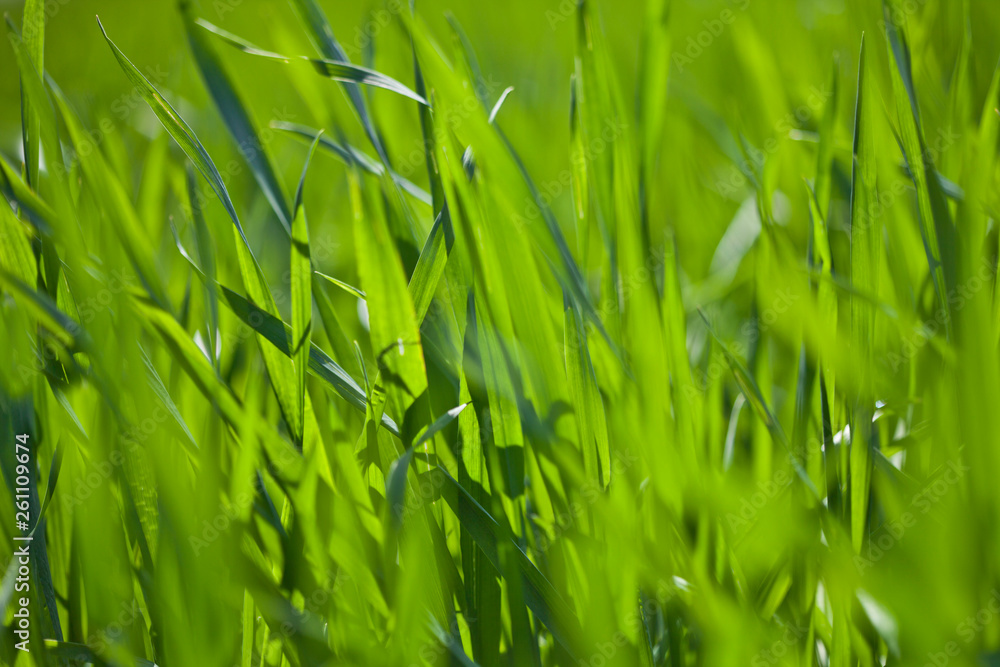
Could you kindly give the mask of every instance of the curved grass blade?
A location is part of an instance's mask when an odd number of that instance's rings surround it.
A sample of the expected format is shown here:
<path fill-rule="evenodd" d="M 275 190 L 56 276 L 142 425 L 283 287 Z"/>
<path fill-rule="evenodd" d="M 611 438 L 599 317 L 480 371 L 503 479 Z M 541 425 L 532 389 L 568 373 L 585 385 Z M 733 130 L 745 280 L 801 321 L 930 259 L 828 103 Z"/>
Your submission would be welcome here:
<path fill-rule="evenodd" d="M 218 170 L 206 151 L 191 129 L 163 97 L 115 45 L 101 26 L 104 36 L 121 68 L 162 124 L 209 183 L 231 218 L 238 236 L 237 250 L 241 273 L 248 296 L 273 316 L 278 316 L 278 309 L 259 264 L 253 254 L 226 187 Z M 300 418 L 302 411 L 297 408 L 294 375 L 294 370 L 286 359 L 271 346 L 265 345 L 258 339 L 273 388 L 283 415 L 296 442 L 303 443 L 304 423 Z"/>
<path fill-rule="evenodd" d="M 217 412 L 237 431 L 245 425 L 251 426 L 264 445 L 272 461 L 283 465 L 291 478 L 297 477 L 300 470 L 298 465 L 302 460 L 287 441 L 280 437 L 274 429 L 263 422 L 257 415 L 245 410 L 230 388 L 215 372 L 208 360 L 176 319 L 143 296 L 133 293 L 131 301 L 144 324 L 156 332 L 167 346 L 173 358 L 184 370 Z"/>
<path fill-rule="evenodd" d="M 623 360 L 621 351 L 608 334 L 591 297 L 582 273 L 574 258 L 561 228 L 550 207 L 546 202 L 516 150 L 499 126 L 490 124 L 485 103 L 482 124 L 476 123 L 474 118 L 469 118 L 470 131 L 474 132 L 473 143 L 480 144 L 487 148 L 484 153 L 504 162 L 510 186 L 525 187 L 532 202 L 540 212 L 547 235 L 536 232 L 533 225 L 527 225 L 528 229 L 540 243 L 543 254 L 564 291 L 570 295 L 573 305 L 599 332 L 619 359 Z M 415 44 L 420 46 L 420 50 L 436 50 L 411 19 L 409 28 Z M 463 52 L 466 62 L 475 63 L 475 54 L 470 51 Z M 459 85 L 453 72 L 448 72 L 452 78 L 452 84 Z M 480 78 L 473 72 L 474 78 Z"/>
<path fill-rule="evenodd" d="M 46 491 L 44 497 L 35 525 L 30 531 L 29 536 L 34 534 L 38 527 L 42 525 L 42 521 L 54 495 L 59 476 L 61 470 L 64 450 L 58 443 L 55 448 L 47 479 Z"/>
<path fill-rule="evenodd" d="M 446 267 L 448 256 L 454 243 L 454 236 L 450 226 L 450 216 L 446 202 L 437 216 L 421 252 L 408 284 L 408 291 L 413 301 L 417 319 L 420 323 L 428 312 L 436 290 Z"/>
<path fill-rule="evenodd" d="M 138 70 L 112 41 L 98 18 L 98 23 L 106 40 L 125 75 L 149 106 L 163 126 L 192 161 L 201 174 L 205 177 L 232 219 L 244 241 L 249 245 L 222 177 L 215 165 L 191 128 L 166 100 Z"/>
<path fill-rule="evenodd" d="M 330 276 L 326 274 L 316 271 L 315 274 L 352 295 L 362 300 L 366 298 L 365 292 L 362 290 Z"/>
<path fill-rule="evenodd" d="M 10 166 L 6 161 L 0 158 L 0 190 L 8 201 L 17 205 L 28 214 L 27 217 L 38 231 L 51 237 L 54 228 L 58 228 L 58 220 L 54 210 L 32 190 L 30 186 L 23 181 L 17 171 Z"/>
<path fill-rule="evenodd" d="M 279 352 L 287 357 L 291 356 L 289 341 L 292 337 L 291 328 L 279 318 L 263 310 L 220 283 L 216 282 L 216 287 L 228 308 L 245 324 L 266 340 Z M 366 393 L 348 373 L 314 343 L 311 343 L 309 370 L 331 389 L 364 414 L 367 409 Z M 208 281 L 207 277 L 177 238 L 177 248 L 202 281 Z M 398 426 L 390 417 L 383 415 L 382 424 L 388 432 L 398 437 L 400 433 Z"/>
<path fill-rule="evenodd" d="M 454 421 L 470 403 L 464 403 L 448 411 L 422 430 L 413 443 L 397 460 L 393 462 L 386 477 L 386 498 L 397 520 L 401 523 L 403 519 L 404 495 L 408 470 L 416 449 L 433 438 L 438 433 Z"/>
<path fill-rule="evenodd" d="M 197 456 L 198 445 L 168 391 L 164 385 L 146 351 L 140 347 L 146 372 L 148 384 L 154 393 L 177 424 L 183 436 L 181 440 L 194 466 L 198 468 L 199 460 Z"/>
<path fill-rule="evenodd" d="M 13 294 L 14 298 L 33 314 L 42 325 L 56 336 L 70 351 L 89 351 L 92 347 L 92 340 L 83 327 L 58 308 L 47 294 L 37 291 L 0 267 L 0 285 Z"/>
<path fill-rule="evenodd" d="M 195 18 L 190 4 L 185 2 L 182 6 L 186 31 L 191 49 L 205 85 L 222 117 L 229 132 L 249 166 L 254 177 L 284 227 L 289 231 L 293 213 L 290 209 L 266 147 L 261 143 L 257 129 L 218 56 L 205 38 L 204 32 L 197 29 L 196 24 L 201 22 Z"/>
<path fill-rule="evenodd" d="M 220 285 L 220 292 L 225 302 L 232 312 L 283 354 L 290 357 L 290 350 L 288 342 L 291 337 L 291 328 L 279 318 L 264 311 L 233 291 Z M 367 404 L 365 393 L 350 375 L 313 342 L 310 354 L 309 369 L 321 380 L 354 407 L 364 414 Z M 398 438 L 400 434 L 398 426 L 389 416 L 383 415 L 381 425 Z"/>
<path fill-rule="evenodd" d="M 315 71 L 322 76 L 344 83 L 367 85 L 387 89 L 429 107 L 427 100 L 400 82 L 377 71 L 345 62 L 329 59 L 310 58 L 306 56 L 287 56 L 264 50 L 257 47 L 249 42 L 202 19 L 194 21 L 204 29 L 216 35 L 232 46 L 248 54 L 287 63 L 298 61 L 308 61 Z"/>
<path fill-rule="evenodd" d="M 315 48 L 329 61 L 350 65 L 350 60 L 342 47 L 334 36 L 332 28 L 316 0 L 288 0 L 295 12 L 306 27 L 308 35 Z M 390 177 L 392 173 L 392 167 L 386 150 L 366 105 L 365 97 L 357 83 L 341 81 L 344 90 L 370 142 Z M 387 190 L 392 189 L 401 213 L 409 224 L 415 240 L 419 240 L 417 226 L 403 198 L 400 185 L 394 180 L 383 175 Z M 426 108 L 426 104 L 421 104 L 419 108 Z"/>
<path fill-rule="evenodd" d="M 0 246 L 0 267 L 6 270 L 25 284 L 33 283 L 37 276 L 37 260 L 32 251 L 31 243 L 27 228 L 15 215 L 12 209 L 0 200 L 0 236 L 4 241 Z"/>
<path fill-rule="evenodd" d="M 341 145 L 324 135 L 320 138 L 320 146 L 336 155 L 348 165 L 355 164 L 366 172 L 380 177 L 386 172 L 386 168 L 372 157 L 348 144 Z M 432 204 L 432 196 L 419 186 L 395 172 L 390 170 L 391 177 L 401 189 L 428 206 Z M 311 142 L 322 132 L 299 124 L 281 121 L 272 121 L 270 125 L 272 128 L 292 133 Z"/>

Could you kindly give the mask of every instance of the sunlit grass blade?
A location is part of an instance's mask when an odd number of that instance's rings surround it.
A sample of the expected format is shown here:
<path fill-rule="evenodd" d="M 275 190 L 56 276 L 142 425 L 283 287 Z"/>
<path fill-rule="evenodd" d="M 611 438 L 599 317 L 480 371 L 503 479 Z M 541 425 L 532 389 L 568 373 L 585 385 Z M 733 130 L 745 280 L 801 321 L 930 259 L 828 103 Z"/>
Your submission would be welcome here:
<path fill-rule="evenodd" d="M 4 243 L 0 244 L 0 267 L 23 283 L 30 284 L 37 278 L 37 262 L 31 246 L 31 239 L 29 235 L 27 226 L 23 225 L 8 206 L 0 202 L 0 235 L 4 239 Z"/>
<path fill-rule="evenodd" d="M 292 235 L 291 264 L 292 319 L 291 323 L 292 339 L 290 347 L 296 374 L 298 421 L 305 424 L 305 404 L 307 369 L 312 339 L 312 275 L 309 230 L 303 198 L 303 192 L 307 171 L 318 142 L 318 138 L 313 143 L 306 158 L 295 197 L 291 230 Z"/>
<path fill-rule="evenodd" d="M 851 283 L 853 288 L 877 295 L 882 233 L 878 200 L 874 126 L 874 96 L 864 40 L 862 40 L 857 89 L 853 151 L 855 156 L 851 192 Z M 855 552 L 860 551 L 867 522 L 872 464 L 870 449 L 874 446 L 871 423 L 874 405 L 873 342 L 875 329 L 874 312 L 869 303 L 853 297 L 851 303 L 852 342 L 860 365 L 860 386 L 853 402 L 850 457 L 851 536 Z"/>
<path fill-rule="evenodd" d="M 588 480 L 598 482 L 602 487 L 610 481 L 611 471 L 610 451 L 604 407 L 599 391 L 587 344 L 585 332 L 578 314 L 570 308 L 566 308 L 564 331 L 565 363 L 568 382 L 580 437 L 585 472 Z"/>
<path fill-rule="evenodd" d="M 43 233 L 51 235 L 54 229 L 59 227 L 55 211 L 43 200 L 21 179 L 20 175 L 4 160 L 0 158 L 0 187 L 7 199 L 23 208 L 32 224 Z"/>
<path fill-rule="evenodd" d="M 956 232 L 937 172 L 926 143 L 920 119 L 920 113 L 912 78 L 909 46 L 900 29 L 891 18 L 885 21 L 892 84 L 902 144 L 911 177 L 916 188 L 920 226 L 929 266 L 940 308 L 945 309 L 945 328 L 950 339 L 952 326 L 948 294 L 957 279 Z M 886 16 L 891 17 L 895 0 L 884 0 Z"/>
<path fill-rule="evenodd" d="M 237 251 L 244 284 L 250 298 L 275 317 L 278 313 L 277 307 L 262 271 L 253 254 L 224 182 L 218 170 L 201 143 L 188 125 L 114 44 L 105 32 L 105 38 L 122 69 L 162 124 L 209 183 L 231 218 L 237 235 Z M 303 442 L 304 430 L 301 411 L 296 408 L 296 395 L 292 365 L 273 347 L 261 343 L 260 347 L 281 409 L 296 442 Z"/>
<path fill-rule="evenodd" d="M 219 345 L 219 323 L 218 292 L 216 288 L 216 264 L 213 239 L 206 223 L 198 195 L 196 179 L 193 169 L 189 166 L 186 170 L 186 179 L 187 193 L 194 229 L 195 247 L 199 264 L 207 278 L 204 282 L 208 312 L 208 334 L 209 347 L 214 364 L 218 371 L 219 363 L 218 349 Z"/>
<path fill-rule="evenodd" d="M 364 291 L 338 279 L 317 271 L 315 273 L 318 277 L 322 278 L 346 292 L 360 299 L 364 300 L 366 296 Z"/>
<path fill-rule="evenodd" d="M 376 355 L 382 382 L 386 382 L 391 408 L 396 415 L 405 416 L 410 407 L 423 396 L 427 388 L 426 372 L 417 319 L 412 300 L 408 292 L 404 270 L 387 226 L 384 211 L 375 198 L 363 194 L 357 172 L 350 172 L 350 189 L 354 221 L 354 235 L 360 275 L 368 306 L 372 352 Z M 419 420 L 429 416 L 415 416 Z"/>
<path fill-rule="evenodd" d="M 253 326 L 256 332 L 282 353 L 290 357 L 288 341 L 291 337 L 291 328 L 278 318 L 267 313 L 252 304 L 238 294 L 222 286 L 221 293 L 227 306 L 246 324 Z M 313 344 L 310 356 L 310 368 L 314 374 L 344 399 L 363 413 L 366 409 L 365 393 L 351 376 L 325 353 Z M 382 417 L 382 424 L 391 434 L 399 436 L 398 426 L 387 414 Z"/>
<path fill-rule="evenodd" d="M 538 570 L 516 544 L 511 544 L 511 553 L 524 581 L 525 602 L 539 620 L 546 626 L 556 639 L 571 655 L 575 653 L 577 643 L 582 637 L 575 616 L 550 583 Z M 498 572 L 502 571 L 498 550 L 503 537 L 498 523 L 469 493 L 444 470 L 438 469 L 432 473 L 442 482 L 444 496 L 462 524 L 469 532 Z"/>

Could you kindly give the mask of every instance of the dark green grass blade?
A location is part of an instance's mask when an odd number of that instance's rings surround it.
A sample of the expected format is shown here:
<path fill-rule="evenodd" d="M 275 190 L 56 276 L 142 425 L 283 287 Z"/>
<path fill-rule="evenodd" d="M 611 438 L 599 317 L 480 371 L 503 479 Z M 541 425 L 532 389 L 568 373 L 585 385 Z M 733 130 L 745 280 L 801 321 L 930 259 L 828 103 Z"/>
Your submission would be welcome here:
<path fill-rule="evenodd" d="M 348 144 L 341 145 L 322 134 L 319 146 L 336 155 L 348 165 L 355 164 L 368 173 L 381 177 L 386 172 L 386 168 L 376 160 L 365 153 Z M 432 205 L 432 198 L 424 189 L 397 173 L 390 170 L 391 177 L 402 190 L 408 193 L 421 202 L 428 205 Z M 272 128 L 292 133 L 312 142 L 321 132 L 302 125 L 280 121 L 275 121 L 270 124 Z"/>
<path fill-rule="evenodd" d="M 523 579 L 525 602 L 539 620 L 544 623 L 555 638 L 571 655 L 575 653 L 577 643 L 582 637 L 575 615 L 562 599 L 552 585 L 527 557 L 516 543 L 510 542 L 511 552 Z M 503 535 L 500 525 L 467 491 L 444 470 L 438 468 L 432 473 L 443 487 L 443 494 L 464 528 L 468 531 L 498 572 L 502 570 L 498 552 Z"/>
<path fill-rule="evenodd" d="M 220 285 L 220 292 L 224 301 L 234 314 L 251 327 L 279 351 L 287 356 L 291 357 L 288 342 L 291 336 L 291 328 L 278 318 L 267 313 L 249 302 L 242 296 Z M 309 369 L 321 380 L 349 403 L 363 413 L 367 410 L 365 393 L 350 375 L 323 351 L 313 344 L 310 352 Z M 393 435 L 399 436 L 398 425 L 387 415 L 383 415 L 381 423 Z"/>
<path fill-rule="evenodd" d="M 188 41 L 205 85 L 211 96 L 240 152 L 249 165 L 255 179 L 284 227 L 289 231 L 293 213 L 290 209 L 279 179 L 275 172 L 270 155 L 259 139 L 259 133 L 219 58 L 205 37 L 205 32 L 197 28 L 192 7 L 185 2 L 182 7 Z"/>
<path fill-rule="evenodd" d="M 37 72 L 44 71 L 45 18 L 46 14 L 44 0 L 25 0 L 21 35 L 24 49 Z M 25 94 L 22 83 L 21 103 L 22 109 L 22 140 L 26 166 L 27 182 L 37 188 L 39 175 L 41 142 L 40 133 L 40 122 L 32 103 Z"/>

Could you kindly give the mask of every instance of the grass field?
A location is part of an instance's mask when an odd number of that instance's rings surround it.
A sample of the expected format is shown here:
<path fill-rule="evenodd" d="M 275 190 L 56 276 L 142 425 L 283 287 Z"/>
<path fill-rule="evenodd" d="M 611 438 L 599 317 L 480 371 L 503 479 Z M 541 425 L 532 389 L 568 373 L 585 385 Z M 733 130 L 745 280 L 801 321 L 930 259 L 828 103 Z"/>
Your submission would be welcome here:
<path fill-rule="evenodd" d="M 300 667 L 350 665 L 833 667 L 1000 665 L 1000 338 L 998 148 L 1000 129 L 1000 5 L 990 0 L 633 0 L 391 1 L 303 0 L 28 0 L 4 3 L 7 40 L 0 55 L 0 578 L 0 666 Z"/>

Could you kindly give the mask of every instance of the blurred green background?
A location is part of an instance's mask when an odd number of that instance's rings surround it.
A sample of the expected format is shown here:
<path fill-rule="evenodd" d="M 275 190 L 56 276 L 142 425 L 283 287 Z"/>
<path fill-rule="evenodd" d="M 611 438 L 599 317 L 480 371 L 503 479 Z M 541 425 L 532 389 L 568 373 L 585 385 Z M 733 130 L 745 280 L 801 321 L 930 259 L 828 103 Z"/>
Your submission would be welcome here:
<path fill-rule="evenodd" d="M 749 190 L 733 173 L 734 162 L 721 145 L 741 132 L 759 149 L 772 139 L 779 145 L 767 154 L 781 172 L 783 192 L 794 204 L 781 220 L 802 219 L 806 199 L 795 183 L 811 159 L 811 147 L 802 148 L 780 122 L 808 102 L 813 91 L 828 89 L 832 64 L 838 58 L 842 90 L 850 90 L 856 75 L 858 49 L 863 31 L 876 36 L 877 48 L 872 49 L 880 94 L 891 89 L 880 27 L 881 3 L 864 0 L 675 0 L 671 10 L 671 78 L 657 192 L 661 197 L 657 224 L 673 226 L 684 249 L 682 264 L 696 280 L 706 276 L 715 247 Z M 121 142 L 131 164 L 141 160 L 150 138 L 161 133 L 154 117 L 130 87 L 106 46 L 94 17 L 99 15 L 110 35 L 140 70 L 148 74 L 195 129 L 217 163 L 224 164 L 237 154 L 190 58 L 178 5 L 167 0 L 51 0 L 47 3 L 46 68 L 96 133 L 106 118 L 114 128 L 107 144 Z M 493 99 L 508 85 L 516 89 L 505 105 L 501 123 L 538 183 L 556 182 L 569 167 L 569 102 L 575 38 L 574 2 L 515 0 L 500 3 L 447 0 L 421 0 L 416 7 L 443 45 L 448 43 L 448 11 L 459 20 L 475 47 Z M 363 135 L 335 82 L 309 81 L 318 98 L 305 101 L 280 64 L 256 60 L 227 47 L 219 52 L 261 126 L 285 112 L 295 122 L 344 134 L 363 146 Z M 947 86 L 960 49 L 963 26 L 962 2 L 912 0 L 904 5 L 913 42 L 914 72 L 931 137 L 943 126 Z M 397 13 L 406 3 L 331 2 L 321 1 L 337 37 L 356 64 L 374 61 L 374 67 L 412 86 L 412 69 L 407 64 L 408 43 Z M 195 9 L 203 18 L 260 46 L 287 53 L 315 55 L 287 2 L 279 0 L 200 0 Z M 644 6 L 639 0 L 599 3 L 601 21 L 626 100 L 634 97 Z M 425 185 L 419 148 L 419 128 L 416 110 L 395 95 L 376 90 L 375 116 L 392 119 L 382 127 L 393 162 L 414 164 L 412 178 Z M 984 97 L 1000 47 L 1000 4 L 971 2 L 973 42 L 971 73 L 973 100 Z M 0 146 L 9 157 L 21 155 L 18 73 L 9 47 L 0 50 Z M 290 191 L 297 177 L 303 146 L 292 137 L 278 136 L 269 147 Z M 310 192 L 327 206 L 345 206 L 346 187 L 341 166 L 325 158 L 316 163 L 333 187 Z M 842 94 L 837 137 L 842 153 L 850 146 L 852 99 Z M 256 195 L 247 171 L 232 186 L 237 201 L 248 205 Z M 554 200 L 561 216 L 570 214 L 570 189 L 564 186 Z M 792 126 L 815 131 L 818 107 Z M 22 3 L 7 0 L 0 5 L 19 24 Z M 803 224 L 792 232 L 804 244 L 807 227 Z M 258 215 L 268 215 L 262 198 L 257 195 Z"/>

